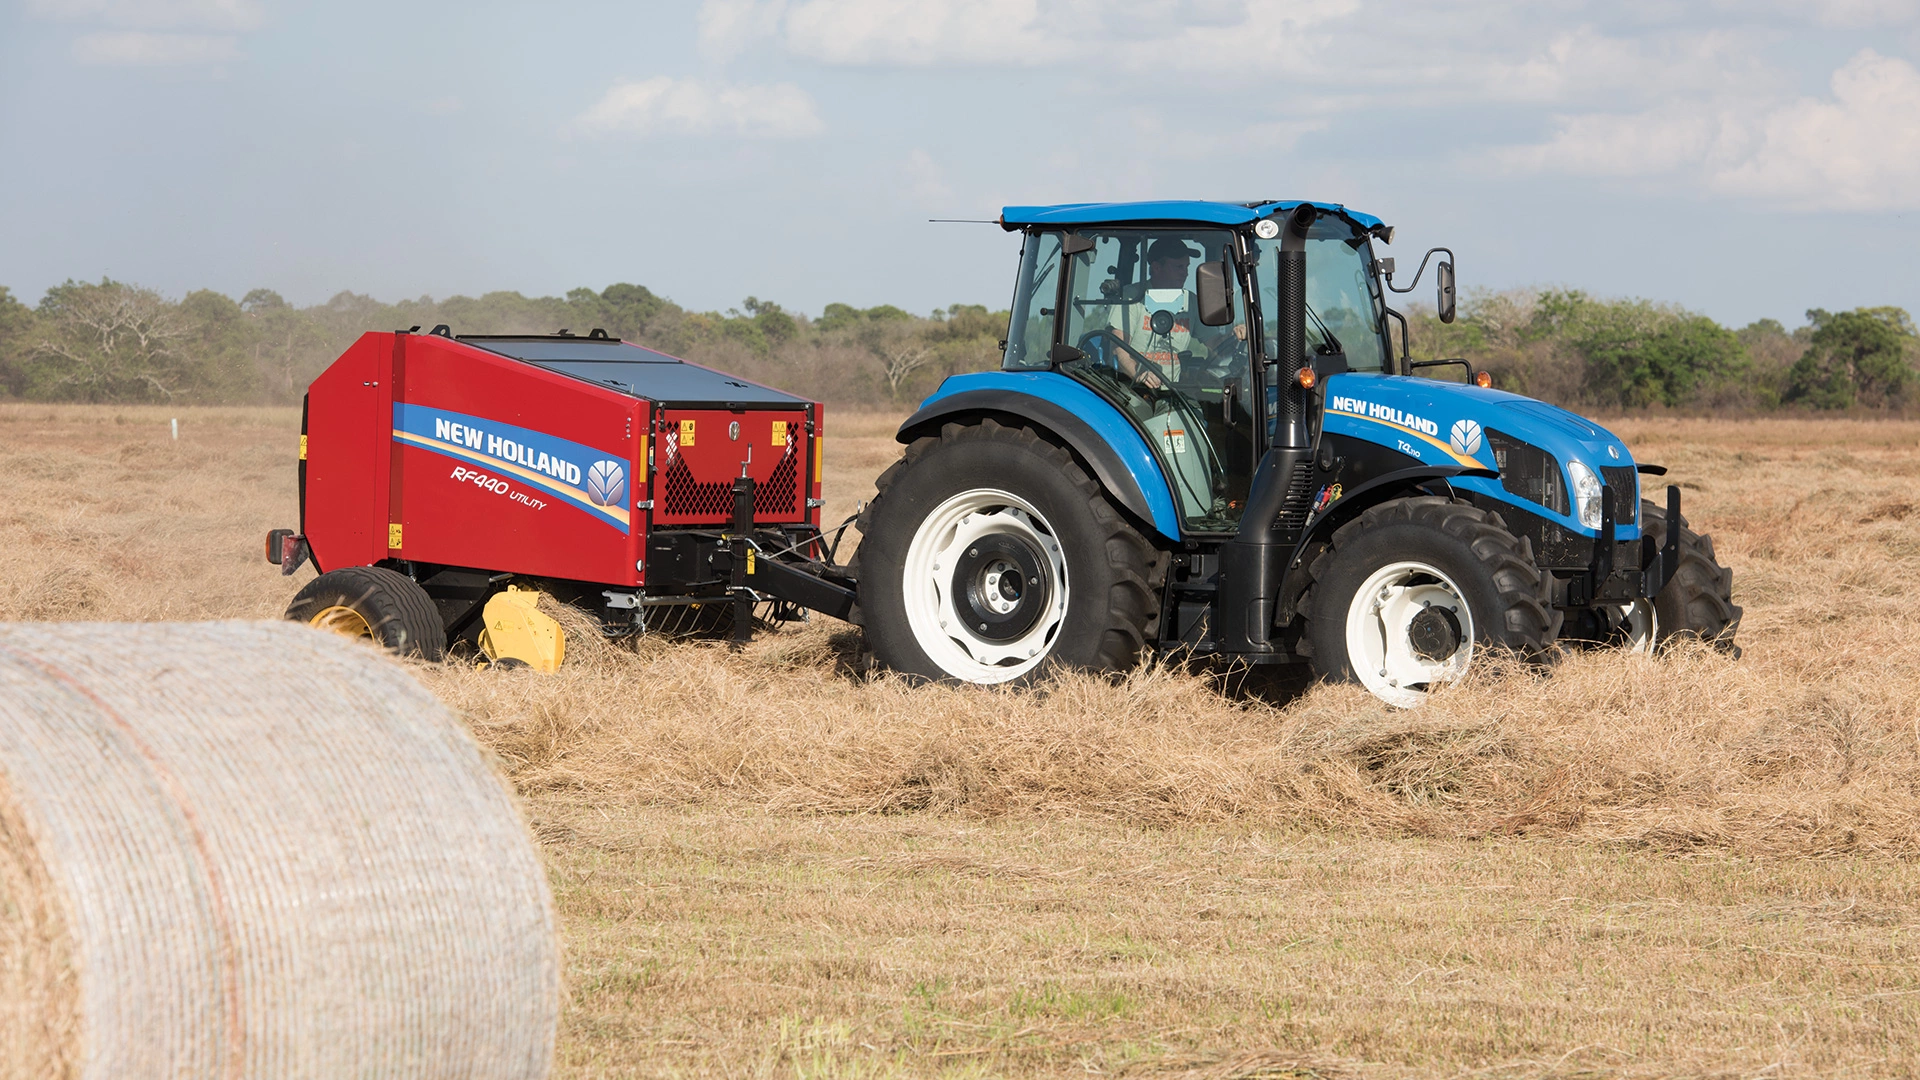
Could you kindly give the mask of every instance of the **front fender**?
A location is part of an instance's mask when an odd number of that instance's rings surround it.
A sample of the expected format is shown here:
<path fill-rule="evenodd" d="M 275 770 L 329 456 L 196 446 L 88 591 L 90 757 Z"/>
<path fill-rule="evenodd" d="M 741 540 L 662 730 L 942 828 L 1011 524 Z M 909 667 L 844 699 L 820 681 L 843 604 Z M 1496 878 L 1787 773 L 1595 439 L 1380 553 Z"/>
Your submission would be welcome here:
<path fill-rule="evenodd" d="M 1420 465 L 1387 473 L 1369 480 L 1342 494 L 1340 498 L 1312 520 L 1302 534 L 1288 563 L 1289 571 L 1300 569 L 1305 556 L 1315 543 L 1322 542 L 1338 527 L 1372 506 L 1427 481 L 1439 479 L 1472 478 L 1497 479 L 1499 474 L 1496 470 L 1455 465 Z"/>
<path fill-rule="evenodd" d="M 1111 499 L 1168 540 L 1181 538 L 1181 520 L 1164 473 L 1144 434 L 1116 407 L 1076 381 L 1053 372 L 985 372 L 949 377 L 901 426 L 895 438 L 903 444 L 937 432 L 946 422 L 989 414 L 1017 418 L 1052 432 L 1086 463 Z"/>

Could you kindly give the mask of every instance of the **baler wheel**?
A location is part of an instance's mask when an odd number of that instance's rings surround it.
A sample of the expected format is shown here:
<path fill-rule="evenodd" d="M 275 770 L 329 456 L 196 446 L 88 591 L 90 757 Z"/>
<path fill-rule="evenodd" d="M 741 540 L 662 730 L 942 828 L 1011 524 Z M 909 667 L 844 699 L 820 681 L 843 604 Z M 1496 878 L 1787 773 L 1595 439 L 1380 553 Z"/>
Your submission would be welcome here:
<path fill-rule="evenodd" d="M 348 567 L 321 574 L 298 592 L 286 611 L 286 618 L 349 637 L 367 638 L 401 655 L 418 655 L 435 662 L 444 659 L 447 647 L 446 631 L 434 603 L 421 586 L 406 576 L 382 567 Z"/>
<path fill-rule="evenodd" d="M 1433 686 L 1459 680 L 1476 657 L 1491 649 L 1531 658 L 1542 655 L 1557 635 L 1562 618 L 1550 603 L 1547 576 L 1536 566 L 1529 541 L 1512 535 L 1499 515 L 1444 497 L 1424 496 L 1391 500 L 1371 508 L 1333 533 L 1331 546 L 1310 568 L 1313 582 L 1298 604 L 1307 617 L 1306 639 L 1315 673 L 1329 680 L 1359 683 L 1380 700 L 1401 707 L 1418 706 Z"/>
<path fill-rule="evenodd" d="M 1150 582 L 1157 554 L 1144 537 L 1123 518 L 1069 452 L 1032 432 L 985 419 L 975 425 L 947 424 L 939 435 L 917 439 L 877 481 L 878 493 L 857 522 L 864 536 L 849 569 L 859 582 L 859 606 L 874 659 L 894 670 L 925 679 L 986 684 L 1029 682 L 1056 667 L 1098 671 L 1124 670 L 1136 663 L 1146 647 L 1146 630 L 1158 608 Z"/>
<path fill-rule="evenodd" d="M 1733 640 L 1744 610 L 1731 602 L 1731 570 L 1718 564 L 1711 537 L 1692 532 L 1683 515 L 1680 522 L 1680 565 L 1661 593 L 1654 598 L 1656 621 L 1656 648 L 1686 637 L 1708 641 L 1738 657 L 1741 652 Z M 1642 500 L 1642 530 L 1658 544 L 1664 544 L 1667 536 L 1666 507 L 1651 500 Z"/>

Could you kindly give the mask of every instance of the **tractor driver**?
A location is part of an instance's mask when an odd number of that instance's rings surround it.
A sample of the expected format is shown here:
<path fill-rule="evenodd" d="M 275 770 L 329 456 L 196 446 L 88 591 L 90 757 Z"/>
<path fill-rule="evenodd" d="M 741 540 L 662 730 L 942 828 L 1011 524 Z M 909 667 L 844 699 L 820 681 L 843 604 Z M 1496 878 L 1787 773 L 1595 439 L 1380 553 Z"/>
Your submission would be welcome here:
<path fill-rule="evenodd" d="M 1135 289 L 1135 296 L 1109 309 L 1110 329 L 1154 365 L 1143 373 L 1137 360 L 1125 351 L 1119 351 L 1115 362 L 1123 374 L 1151 388 L 1204 375 L 1207 358 L 1223 359 L 1232 352 L 1233 339 L 1245 340 L 1245 324 L 1237 321 L 1230 337 L 1224 328 L 1209 335 L 1198 319 L 1194 295 L 1187 287 L 1192 261 L 1204 253 L 1173 237 L 1160 237 L 1147 246 L 1147 278 L 1144 288 Z M 1203 349 L 1202 358 L 1196 360 L 1192 349 L 1197 342 Z"/>

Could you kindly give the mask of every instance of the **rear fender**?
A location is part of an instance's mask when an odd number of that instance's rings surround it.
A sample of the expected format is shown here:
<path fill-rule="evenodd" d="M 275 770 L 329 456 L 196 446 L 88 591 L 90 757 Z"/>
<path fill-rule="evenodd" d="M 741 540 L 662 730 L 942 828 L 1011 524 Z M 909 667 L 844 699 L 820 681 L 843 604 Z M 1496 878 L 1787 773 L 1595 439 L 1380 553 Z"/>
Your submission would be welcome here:
<path fill-rule="evenodd" d="M 1112 500 L 1131 516 L 1172 542 L 1180 538 L 1180 520 L 1168 483 L 1144 435 L 1114 406 L 1074 381 L 1050 372 L 990 372 L 951 378 L 902 425 L 895 438 L 904 444 L 938 432 L 946 422 L 971 423 L 988 416 L 1004 423 L 1021 423 L 1045 430 L 1067 446 L 1091 471 Z M 949 391 L 954 383 L 971 384 Z"/>

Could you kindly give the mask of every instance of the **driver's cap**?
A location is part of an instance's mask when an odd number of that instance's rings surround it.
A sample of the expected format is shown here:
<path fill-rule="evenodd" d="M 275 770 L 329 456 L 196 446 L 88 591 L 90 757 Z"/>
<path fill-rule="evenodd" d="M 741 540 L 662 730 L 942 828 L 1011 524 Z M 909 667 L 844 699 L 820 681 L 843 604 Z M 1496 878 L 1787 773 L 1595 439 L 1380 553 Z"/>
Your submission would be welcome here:
<path fill-rule="evenodd" d="M 1147 257 L 1149 262 L 1165 258 L 1182 258 L 1189 259 L 1202 257 L 1203 252 L 1189 246 L 1182 241 L 1169 237 L 1164 237 L 1153 242 L 1148 248 Z"/>

